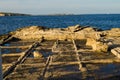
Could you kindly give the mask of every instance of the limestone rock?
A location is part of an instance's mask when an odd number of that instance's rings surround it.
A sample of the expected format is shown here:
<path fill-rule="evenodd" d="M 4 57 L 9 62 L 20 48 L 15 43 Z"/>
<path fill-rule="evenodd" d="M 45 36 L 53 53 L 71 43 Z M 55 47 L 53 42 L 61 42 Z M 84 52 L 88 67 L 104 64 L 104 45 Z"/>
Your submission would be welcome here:
<path fill-rule="evenodd" d="M 115 31 L 119 32 L 120 30 L 120 28 L 112 28 L 111 31 L 117 32 Z"/>
<path fill-rule="evenodd" d="M 87 38 L 86 46 L 87 44 L 87 46 L 91 46 L 96 43 L 96 40 L 92 38 Z"/>
<path fill-rule="evenodd" d="M 111 30 L 105 31 L 107 36 L 116 37 L 120 37 L 120 28 L 112 28 Z"/>
<path fill-rule="evenodd" d="M 93 49 L 94 50 L 98 52 L 107 52 L 108 50 L 108 45 L 104 43 L 100 42 L 95 42 L 97 43 L 92 45 Z"/>
<path fill-rule="evenodd" d="M 118 47 L 111 50 L 111 51 L 114 55 L 120 59 L 120 47 Z"/>
<path fill-rule="evenodd" d="M 76 25 L 74 26 L 69 26 L 67 29 L 72 32 L 75 32 L 80 30 L 81 28 L 81 26 L 80 25 Z"/>
<path fill-rule="evenodd" d="M 41 27 L 37 26 L 30 26 L 32 27 L 28 27 L 20 29 L 15 32 L 13 36 L 18 38 L 21 39 L 33 39 L 33 40 L 37 38 L 38 36 L 38 39 L 42 37 L 40 34 L 40 32 L 43 32 L 45 30 Z"/>
<path fill-rule="evenodd" d="M 34 58 L 40 58 L 44 56 L 38 51 L 34 51 L 33 54 Z"/>
<path fill-rule="evenodd" d="M 45 38 L 43 39 L 50 40 L 66 40 L 70 39 L 68 40 L 75 39 L 81 39 L 92 38 L 97 39 L 100 37 L 98 36 L 94 36 L 99 32 L 96 32 L 93 28 L 89 27 L 85 28 L 84 26 L 84 28 L 79 25 L 75 25 L 77 26 L 73 26 L 66 28 L 63 29 L 59 28 L 50 28 L 50 29 L 38 26 L 33 26 L 22 28 L 14 32 L 13 37 L 23 40 L 38 40 L 43 37 Z"/>
<path fill-rule="evenodd" d="M 93 47 L 91 48 L 95 51 L 100 52 L 107 52 L 108 50 L 108 45 L 102 42 L 100 42 L 94 39 L 90 38 L 88 38 L 87 41 L 86 45 L 91 46 Z"/>

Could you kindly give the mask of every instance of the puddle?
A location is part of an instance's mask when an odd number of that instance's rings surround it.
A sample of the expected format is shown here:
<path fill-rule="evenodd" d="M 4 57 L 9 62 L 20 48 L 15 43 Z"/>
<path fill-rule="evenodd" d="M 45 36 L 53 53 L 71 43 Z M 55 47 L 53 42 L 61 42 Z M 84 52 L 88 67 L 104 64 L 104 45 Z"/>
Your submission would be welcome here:
<path fill-rule="evenodd" d="M 120 75 L 120 65 L 115 63 L 111 63 L 113 64 L 97 64 L 91 65 L 91 69 L 93 69 L 88 71 L 89 73 L 89 75 L 93 75 L 96 79 L 101 79 L 117 76 L 115 75 Z M 90 67 L 89 68 L 90 70 Z"/>
<path fill-rule="evenodd" d="M 3 46 L 24 46 L 33 44 L 33 42 L 25 42 L 20 41 L 16 42 L 9 42 L 2 45 Z"/>
<path fill-rule="evenodd" d="M 45 49 L 43 50 L 38 51 L 44 56 L 42 57 L 46 57 L 44 58 L 48 57 L 50 55 L 52 55 L 52 51 L 50 50 Z"/>
<path fill-rule="evenodd" d="M 22 49 L 22 46 L 27 46 L 25 45 L 30 45 L 34 42 L 27 42 L 18 41 L 14 42 L 9 42 L 2 45 L 3 47 L 2 49 L 1 47 L 1 52 L 2 54 L 15 53 L 19 53 L 24 51 L 28 48 L 24 47 L 26 48 L 23 47 Z M 17 48 L 17 46 L 21 46 L 20 48 Z M 13 48 L 11 47 L 14 46 Z M 15 48 L 15 46 L 16 46 L 16 47 Z"/>
<path fill-rule="evenodd" d="M 73 44 L 73 42 L 71 41 L 64 41 L 60 40 L 59 43 L 62 44 Z"/>
<path fill-rule="evenodd" d="M 87 41 L 86 39 L 82 39 L 80 40 L 75 40 L 75 42 L 76 44 L 85 45 Z"/>
<path fill-rule="evenodd" d="M 95 72 L 100 73 L 104 72 L 106 74 L 112 73 L 117 71 L 116 70 L 120 70 L 120 69 L 119 69 L 120 65 L 116 64 L 105 64 L 101 67 L 100 68 L 100 69 Z M 119 71 L 119 73 L 120 73 L 120 72 Z"/>
<path fill-rule="evenodd" d="M 25 51 L 26 49 L 14 48 L 7 49 L 3 48 L 5 49 L 1 49 L 1 53 L 4 54 L 15 53 L 19 53 Z"/>
<path fill-rule="evenodd" d="M 10 43 L 5 43 L 7 44 L 3 44 L 3 46 L 10 46 Z"/>

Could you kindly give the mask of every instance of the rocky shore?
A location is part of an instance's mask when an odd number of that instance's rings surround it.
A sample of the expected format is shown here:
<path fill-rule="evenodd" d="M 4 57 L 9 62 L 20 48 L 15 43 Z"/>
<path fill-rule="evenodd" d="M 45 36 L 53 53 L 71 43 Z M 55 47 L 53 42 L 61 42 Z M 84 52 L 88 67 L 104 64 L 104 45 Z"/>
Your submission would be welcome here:
<path fill-rule="evenodd" d="M 120 28 L 113 28 L 110 30 L 103 31 L 99 29 L 90 27 L 91 26 L 84 26 L 76 25 L 74 26 L 70 26 L 67 28 L 47 28 L 40 26 L 32 26 L 19 29 L 17 31 L 13 32 L 15 34 L 11 35 L 15 38 L 22 40 L 40 40 L 38 39 L 42 38 L 46 40 L 69 40 L 67 41 L 74 39 L 72 40 L 77 40 L 86 39 L 87 41 L 86 45 L 94 47 L 93 48 L 93 50 L 106 52 L 108 51 L 108 44 L 112 43 L 110 42 L 112 41 L 108 38 L 115 38 L 115 37 L 119 38 L 120 36 Z"/>
<path fill-rule="evenodd" d="M 24 14 L 16 13 L 12 13 L 0 12 L 0 16 L 31 16 L 28 14 Z"/>
<path fill-rule="evenodd" d="M 115 64 L 120 62 L 120 28 L 113 28 L 110 30 L 102 30 L 88 26 L 74 25 L 76 26 L 70 26 L 66 28 L 48 28 L 41 26 L 30 26 L 23 28 L 21 28 L 15 31 L 11 32 L 7 35 L 4 35 L 0 37 L 0 43 L 3 50 L 1 51 L 5 52 L 5 50 L 11 50 L 6 54 L 2 54 L 3 62 L 3 75 L 5 79 L 14 80 L 18 79 L 19 80 L 30 80 L 29 76 L 32 74 L 32 79 L 37 80 L 41 80 L 45 79 L 49 80 L 55 79 L 53 80 L 64 79 L 68 79 L 73 80 L 74 77 L 76 79 L 74 80 L 85 79 L 109 79 L 112 77 L 114 80 L 116 75 L 120 75 L 118 72 L 120 71 L 119 64 Z M 115 68 L 114 70 L 113 67 L 109 67 L 108 65 L 114 66 Z M 103 69 L 109 69 L 110 68 L 109 72 Z M 19 51 L 16 55 L 15 51 Z"/>

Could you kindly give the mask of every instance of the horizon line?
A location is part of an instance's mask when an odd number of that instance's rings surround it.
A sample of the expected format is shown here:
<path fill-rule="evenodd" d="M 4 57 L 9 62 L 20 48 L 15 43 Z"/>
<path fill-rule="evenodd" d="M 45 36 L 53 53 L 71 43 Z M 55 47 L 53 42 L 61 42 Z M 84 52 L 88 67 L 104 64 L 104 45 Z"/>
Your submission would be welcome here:
<path fill-rule="evenodd" d="M 104 14 L 109 14 L 107 15 L 112 14 L 120 14 L 120 13 L 55 13 L 45 14 L 47 13 L 41 14 L 36 14 L 30 13 L 18 12 L 6 12 L 0 11 L 0 13 L 9 13 L 13 14 L 11 13 L 16 14 L 26 14 L 34 16 L 43 15 L 52 15 L 50 16 L 55 15 L 62 15 L 60 16 L 65 15 L 91 15 Z"/>

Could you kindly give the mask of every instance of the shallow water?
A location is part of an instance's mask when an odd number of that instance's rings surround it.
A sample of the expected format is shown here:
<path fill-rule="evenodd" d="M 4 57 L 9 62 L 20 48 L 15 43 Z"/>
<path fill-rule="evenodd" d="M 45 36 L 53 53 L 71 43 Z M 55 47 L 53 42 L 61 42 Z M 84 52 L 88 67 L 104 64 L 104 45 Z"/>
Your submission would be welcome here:
<path fill-rule="evenodd" d="M 3 54 L 17 53 L 20 53 L 24 51 L 29 47 L 29 45 L 33 44 L 33 42 L 24 42 L 20 41 L 22 42 L 16 41 L 18 42 L 11 42 L 13 41 L 6 43 L 2 45 L 1 52 Z M 24 46 L 28 46 L 28 47 L 24 47 Z M 20 47 L 19 48 L 19 46 L 20 46 Z"/>
<path fill-rule="evenodd" d="M 102 79 L 103 78 L 114 77 L 112 76 L 120 75 L 120 67 L 119 69 L 120 65 L 116 63 L 113 63 L 109 64 L 99 64 L 100 67 L 99 70 L 94 71 L 94 74 L 98 74 L 96 75 L 97 77 Z"/>

